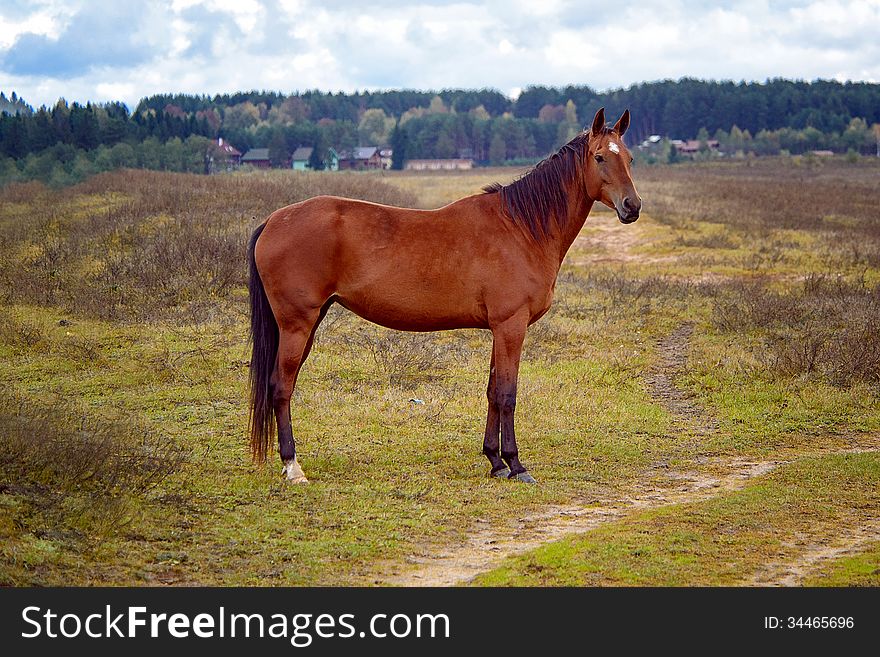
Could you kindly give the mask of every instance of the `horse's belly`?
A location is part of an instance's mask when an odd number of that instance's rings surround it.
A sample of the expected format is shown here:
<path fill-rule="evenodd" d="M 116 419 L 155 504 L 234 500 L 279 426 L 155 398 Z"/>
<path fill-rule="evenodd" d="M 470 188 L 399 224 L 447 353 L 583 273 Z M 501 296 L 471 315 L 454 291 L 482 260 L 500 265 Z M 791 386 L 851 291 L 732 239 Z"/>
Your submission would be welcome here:
<path fill-rule="evenodd" d="M 337 294 L 337 302 L 361 317 L 376 324 L 392 329 L 408 331 L 432 331 L 462 328 L 487 328 L 488 324 L 479 303 L 465 303 L 461 298 L 455 299 L 435 294 L 405 292 L 394 296 L 367 294 Z"/>

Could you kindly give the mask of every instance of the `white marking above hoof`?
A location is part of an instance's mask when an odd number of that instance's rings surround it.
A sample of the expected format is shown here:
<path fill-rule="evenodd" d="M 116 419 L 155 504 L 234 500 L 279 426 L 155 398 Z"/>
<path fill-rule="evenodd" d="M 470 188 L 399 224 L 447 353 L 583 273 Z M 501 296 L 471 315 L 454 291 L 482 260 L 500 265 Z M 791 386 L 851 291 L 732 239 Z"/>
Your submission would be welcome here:
<path fill-rule="evenodd" d="M 295 458 L 293 460 L 284 462 L 282 473 L 288 482 L 294 484 L 305 484 L 309 483 L 303 471 Z"/>

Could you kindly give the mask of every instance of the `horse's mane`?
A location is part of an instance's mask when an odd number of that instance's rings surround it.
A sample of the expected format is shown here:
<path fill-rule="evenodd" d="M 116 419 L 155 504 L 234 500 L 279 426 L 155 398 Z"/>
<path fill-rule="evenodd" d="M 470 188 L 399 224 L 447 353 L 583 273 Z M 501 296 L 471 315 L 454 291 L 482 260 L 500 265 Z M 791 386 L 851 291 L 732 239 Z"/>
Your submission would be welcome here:
<path fill-rule="evenodd" d="M 581 171 L 586 143 L 589 139 L 590 132 L 581 132 L 557 151 L 538 163 L 535 167 L 507 185 L 502 185 L 496 182 L 483 188 L 484 193 L 498 193 L 501 197 L 503 212 L 515 223 L 525 228 L 539 242 L 548 234 L 552 221 L 559 225 L 564 219 L 568 209 L 568 189 Z M 608 133 L 610 129 L 606 127 L 604 131 Z"/>

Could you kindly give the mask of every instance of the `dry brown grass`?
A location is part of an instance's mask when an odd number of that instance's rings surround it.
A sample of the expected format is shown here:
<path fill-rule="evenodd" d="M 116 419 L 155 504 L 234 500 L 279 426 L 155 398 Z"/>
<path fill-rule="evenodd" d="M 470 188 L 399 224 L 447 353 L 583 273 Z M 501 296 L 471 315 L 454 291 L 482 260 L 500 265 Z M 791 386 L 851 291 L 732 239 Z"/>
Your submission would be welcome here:
<path fill-rule="evenodd" d="M 58 305 L 77 315 L 109 319 L 180 318 L 186 322 L 217 318 L 222 301 L 228 298 L 236 287 L 245 285 L 244 245 L 253 227 L 276 209 L 318 194 L 334 194 L 391 204 L 413 205 L 413 196 L 365 176 L 280 173 L 212 177 L 139 171 L 121 171 L 96 176 L 77 186 L 58 191 L 49 190 L 35 183 L 9 185 L 0 191 L 4 209 L 0 214 L 0 247 L 5 255 L 0 264 L 0 295 L 6 302 Z"/>
<path fill-rule="evenodd" d="M 49 533 L 71 541 L 93 546 L 125 525 L 130 511 L 127 500 L 134 496 L 142 495 L 179 470 L 188 456 L 187 451 L 167 435 L 142 429 L 134 418 L 82 412 L 73 404 L 60 399 L 53 399 L 50 405 L 39 405 L 21 399 L 3 389 L 0 398 L 0 493 L 15 495 L 30 506 L 26 529 L 37 537 Z"/>
<path fill-rule="evenodd" d="M 858 382 L 879 383 L 880 376 L 880 285 L 870 286 L 863 280 L 851 281 L 819 275 L 807 277 L 802 283 L 780 291 L 769 286 L 768 281 L 761 279 L 735 284 L 717 299 L 714 308 L 714 323 L 720 330 L 730 333 L 754 333 L 759 336 L 758 359 L 769 372 L 784 376 L 820 376 L 835 385 L 845 386 Z"/>
<path fill-rule="evenodd" d="M 543 483 L 529 490 L 479 478 L 486 468 L 479 451 L 491 339 L 487 331 L 413 335 L 380 330 L 336 306 L 323 324 L 294 402 L 298 447 L 315 486 L 288 490 L 277 479 L 277 468 L 253 469 L 246 461 L 246 345 L 243 244 L 251 226 L 275 208 L 298 198 L 329 192 L 404 204 L 424 204 L 384 186 L 394 175 L 290 175 L 213 178 L 138 172 L 102 176 L 71 190 L 51 191 L 36 184 L 0 191 L 0 292 L 16 304 L 0 311 L 0 342 L 3 382 L 29 403 L 6 413 L 0 475 L 8 494 L 0 497 L 0 583 L 364 584 L 386 560 L 403 559 L 427 539 L 444 545 L 502 504 L 521 517 L 542 504 L 572 504 L 608 487 L 649 486 L 655 463 L 679 461 L 686 468 L 718 453 L 767 458 L 768 450 L 876 428 L 876 387 L 861 382 L 877 380 L 877 269 L 853 267 L 853 250 L 816 238 L 851 236 L 863 255 L 870 246 L 873 217 L 850 199 L 821 222 L 808 220 L 804 230 L 777 230 L 772 211 L 739 198 L 770 185 L 771 170 L 752 167 L 668 168 L 635 172 L 647 209 L 623 260 L 564 265 L 553 310 L 528 332 L 518 419 L 528 455 Z M 684 321 L 694 325 L 669 376 L 720 422 L 707 442 L 679 432 L 644 381 L 645 373 L 665 360 L 656 343 Z M 141 483 L 123 464 L 160 453 L 164 434 L 193 450 L 178 470 Z M 834 196 L 849 164 L 837 170 L 805 170 L 817 196 Z M 457 197 L 492 180 L 493 172 L 473 172 L 464 190 L 445 175 L 435 187 L 436 197 Z M 784 172 L 777 197 L 799 203 L 800 181 Z M 804 277 L 835 261 L 849 263 L 843 280 L 832 275 Z M 70 465 L 51 460 L 70 435 L 73 452 Z M 856 169 L 854 193 L 868 194 L 873 184 Z M 688 202 L 719 222 L 711 224 L 686 215 Z M 89 536 L 108 537 L 98 550 L 83 550 Z M 72 400 L 47 413 L 54 394 Z M 732 210 L 714 194 L 737 195 Z M 403 175 L 416 188 L 430 179 Z M 93 322 L 73 315 L 113 319 Z"/>
<path fill-rule="evenodd" d="M 818 236 L 828 265 L 847 262 L 880 267 L 880 214 L 877 207 L 880 194 L 880 163 L 869 161 L 853 164 L 837 161 L 832 165 L 818 164 L 808 167 L 795 158 L 764 158 L 759 160 L 713 165 L 682 165 L 671 167 L 640 167 L 636 174 L 647 212 L 660 221 L 674 226 L 693 221 L 721 223 L 734 234 L 767 239 L 769 249 L 774 249 L 769 233 L 781 229 L 805 230 Z M 694 238 L 696 242 L 684 245 L 734 249 L 737 245 L 730 235 L 722 233 L 711 237 Z"/>

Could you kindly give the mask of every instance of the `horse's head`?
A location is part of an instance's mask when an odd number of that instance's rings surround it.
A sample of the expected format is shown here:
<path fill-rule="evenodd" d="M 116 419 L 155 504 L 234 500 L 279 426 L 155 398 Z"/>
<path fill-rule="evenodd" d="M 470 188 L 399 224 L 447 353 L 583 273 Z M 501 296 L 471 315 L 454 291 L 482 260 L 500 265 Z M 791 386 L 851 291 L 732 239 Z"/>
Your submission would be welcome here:
<path fill-rule="evenodd" d="M 622 138 L 628 127 L 630 118 L 629 110 L 625 111 L 613 128 L 607 128 L 605 124 L 604 108 L 597 112 L 589 133 L 588 150 L 585 161 L 586 187 L 590 197 L 601 202 L 616 212 L 620 221 L 626 225 L 638 219 L 641 207 L 641 199 L 636 190 L 631 175 L 632 157 Z"/>

